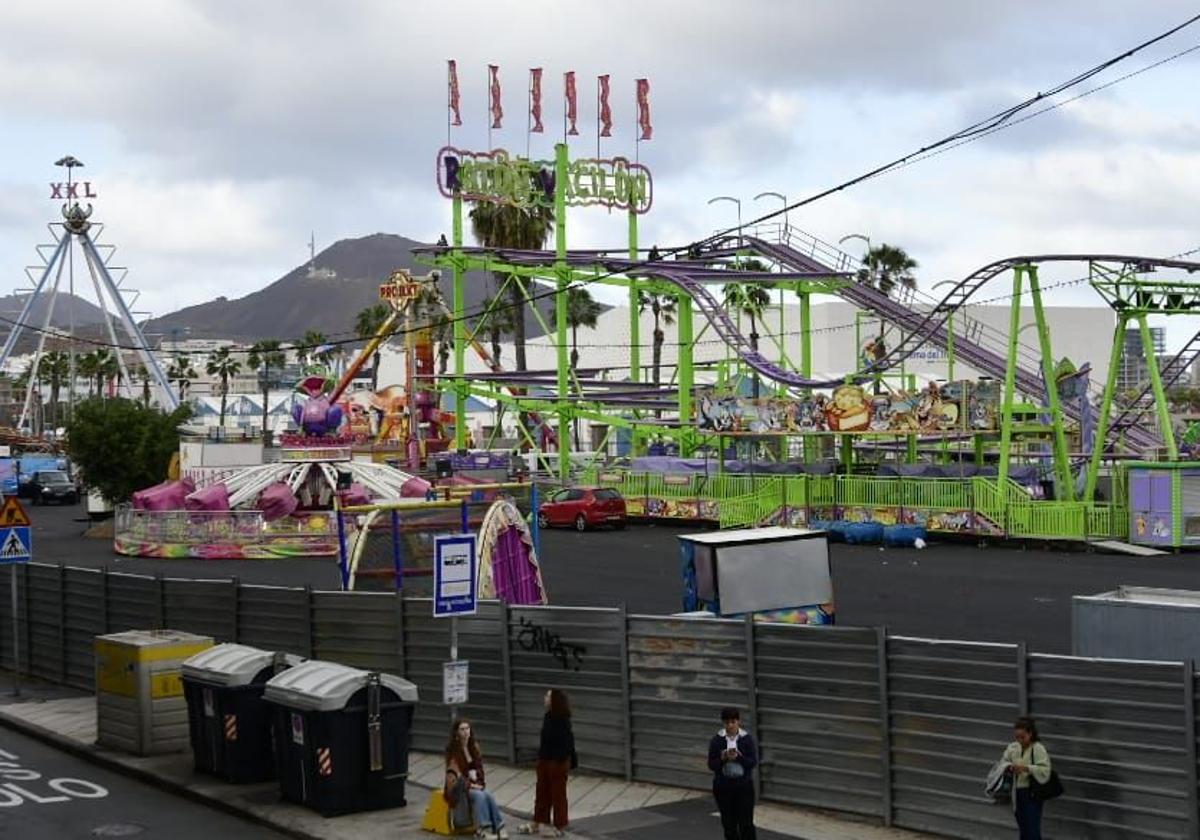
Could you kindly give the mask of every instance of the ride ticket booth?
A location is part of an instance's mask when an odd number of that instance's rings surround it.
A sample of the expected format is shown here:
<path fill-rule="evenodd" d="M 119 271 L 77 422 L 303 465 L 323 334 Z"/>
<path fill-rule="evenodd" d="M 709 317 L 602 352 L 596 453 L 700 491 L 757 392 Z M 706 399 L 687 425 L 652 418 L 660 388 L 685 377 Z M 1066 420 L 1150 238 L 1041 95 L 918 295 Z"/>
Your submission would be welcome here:
<path fill-rule="evenodd" d="M 684 612 L 728 617 L 752 614 L 756 620 L 783 623 L 825 625 L 835 623 L 834 598 L 827 537 L 824 531 L 778 527 L 767 527 L 679 535 Z"/>

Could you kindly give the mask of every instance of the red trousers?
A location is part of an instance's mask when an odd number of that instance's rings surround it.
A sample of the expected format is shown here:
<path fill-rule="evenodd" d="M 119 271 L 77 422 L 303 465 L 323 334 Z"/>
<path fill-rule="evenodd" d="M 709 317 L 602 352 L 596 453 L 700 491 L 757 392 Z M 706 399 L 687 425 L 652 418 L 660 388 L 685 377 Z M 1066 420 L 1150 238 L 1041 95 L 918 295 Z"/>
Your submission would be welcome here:
<path fill-rule="evenodd" d="M 567 779 L 570 765 L 569 759 L 559 761 L 539 759 L 536 766 L 536 780 L 534 822 L 545 824 L 553 824 L 554 828 L 565 829 L 568 823 Z"/>

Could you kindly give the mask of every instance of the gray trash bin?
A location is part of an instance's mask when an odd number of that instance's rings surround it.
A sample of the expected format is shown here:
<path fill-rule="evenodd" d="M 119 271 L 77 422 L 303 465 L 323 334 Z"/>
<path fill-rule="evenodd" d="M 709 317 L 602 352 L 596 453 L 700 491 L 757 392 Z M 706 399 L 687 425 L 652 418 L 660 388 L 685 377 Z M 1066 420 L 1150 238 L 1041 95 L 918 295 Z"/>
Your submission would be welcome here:
<path fill-rule="evenodd" d="M 236 644 L 216 645 L 184 661 L 181 667 L 183 685 L 188 711 L 189 734 L 197 770 L 215 775 L 234 783 L 247 783 L 269 781 L 275 778 L 275 764 L 272 746 L 269 708 L 262 698 L 266 682 L 278 673 L 302 662 L 298 656 Z"/>
<path fill-rule="evenodd" d="M 419 692 L 415 684 L 392 675 L 355 669 L 334 663 L 314 660 L 301 663 L 268 681 L 263 696 L 271 705 L 277 772 L 282 798 L 313 808 L 325 816 L 385 808 L 404 806 L 412 719 Z"/>

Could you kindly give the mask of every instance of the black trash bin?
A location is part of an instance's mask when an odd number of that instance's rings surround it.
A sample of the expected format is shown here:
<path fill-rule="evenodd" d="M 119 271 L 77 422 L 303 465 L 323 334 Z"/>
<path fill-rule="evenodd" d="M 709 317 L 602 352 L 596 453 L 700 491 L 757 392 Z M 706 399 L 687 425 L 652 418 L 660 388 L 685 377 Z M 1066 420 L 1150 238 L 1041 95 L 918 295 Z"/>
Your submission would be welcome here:
<path fill-rule="evenodd" d="M 396 676 L 360 670 L 329 662 L 309 660 L 269 680 L 263 696 L 271 706 L 277 774 L 283 799 L 315 809 L 324 816 L 404 806 L 412 719 L 419 692 L 414 684 Z"/>
<path fill-rule="evenodd" d="M 275 778 L 275 764 L 271 740 L 270 709 L 262 698 L 267 681 L 277 673 L 302 661 L 299 657 L 236 644 L 220 644 L 184 661 L 181 666 L 183 687 L 188 711 L 189 734 L 197 770 L 215 775 L 233 783 L 249 783 L 269 781 Z"/>

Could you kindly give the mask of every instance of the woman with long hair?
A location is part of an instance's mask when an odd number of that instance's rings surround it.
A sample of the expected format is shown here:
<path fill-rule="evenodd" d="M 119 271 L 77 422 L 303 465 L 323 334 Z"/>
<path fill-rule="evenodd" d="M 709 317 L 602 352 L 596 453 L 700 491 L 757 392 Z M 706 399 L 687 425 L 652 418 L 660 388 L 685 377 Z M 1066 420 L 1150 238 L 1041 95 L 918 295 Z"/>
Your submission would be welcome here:
<path fill-rule="evenodd" d="M 568 822 L 567 773 L 578 766 L 571 720 L 571 712 L 568 697 L 561 689 L 550 689 L 544 696 L 545 713 L 541 730 L 536 775 L 534 821 L 518 827 L 521 834 L 539 834 L 541 824 L 552 824 L 551 836 L 562 837 Z"/>
<path fill-rule="evenodd" d="M 465 719 L 456 719 L 452 724 L 445 752 L 447 776 L 453 775 L 453 779 L 465 778 L 476 826 L 476 838 L 507 840 L 508 836 L 502 813 L 491 792 L 487 790 L 481 749 L 476 739 L 470 722 Z M 485 830 L 489 825 L 492 831 Z"/>
<path fill-rule="evenodd" d="M 1023 716 L 1017 719 L 1014 725 L 1014 740 L 1006 748 L 1002 757 L 1013 773 L 1013 795 L 1014 815 L 1019 829 L 1019 840 L 1042 840 L 1041 825 L 1043 802 L 1031 796 L 1031 779 L 1044 786 L 1049 781 L 1051 774 L 1051 762 L 1047 751 L 1040 741 L 1036 725 L 1032 718 Z"/>

